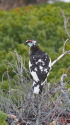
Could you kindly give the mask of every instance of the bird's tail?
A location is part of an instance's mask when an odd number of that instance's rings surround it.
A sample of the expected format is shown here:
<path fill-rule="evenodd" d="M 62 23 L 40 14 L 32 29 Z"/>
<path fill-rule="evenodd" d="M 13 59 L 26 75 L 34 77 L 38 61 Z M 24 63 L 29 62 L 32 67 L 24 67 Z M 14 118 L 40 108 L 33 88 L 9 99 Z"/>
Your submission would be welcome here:
<path fill-rule="evenodd" d="M 33 85 L 33 93 L 36 94 L 41 94 L 42 93 L 43 85 L 40 84 L 42 83 L 36 82 L 34 80 Z"/>

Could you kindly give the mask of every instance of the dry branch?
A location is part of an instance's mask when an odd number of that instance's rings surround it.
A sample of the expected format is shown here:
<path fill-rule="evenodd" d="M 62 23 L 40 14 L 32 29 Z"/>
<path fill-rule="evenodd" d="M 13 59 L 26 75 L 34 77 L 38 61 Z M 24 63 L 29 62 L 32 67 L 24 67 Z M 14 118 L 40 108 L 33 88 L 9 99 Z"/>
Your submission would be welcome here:
<path fill-rule="evenodd" d="M 65 56 L 65 55 L 70 53 L 70 50 L 65 52 L 64 53 L 66 42 L 69 40 L 67 39 L 64 43 L 63 49 L 63 53 L 55 60 L 51 63 L 51 67 L 57 62 L 64 56 Z M 61 10 L 62 15 L 64 19 L 64 27 L 67 34 L 70 39 L 70 35 L 67 29 L 67 26 L 68 20 L 64 14 L 65 13 Z"/>
<path fill-rule="evenodd" d="M 66 44 L 69 39 L 68 39 L 64 41 L 63 50 L 63 54 L 65 52 L 65 48 Z"/>
<path fill-rule="evenodd" d="M 69 40 L 67 39 L 64 43 L 63 49 L 63 53 L 55 60 L 51 63 L 51 67 L 57 62 L 64 56 L 65 56 L 65 55 L 70 53 L 70 50 L 65 52 L 64 53 L 66 42 Z M 64 27 L 67 34 L 70 39 L 70 35 L 67 28 L 68 26 L 67 27 L 68 20 L 65 15 L 63 11 L 61 9 L 61 13 L 64 20 Z"/>
<path fill-rule="evenodd" d="M 63 11 L 61 9 L 61 13 L 64 20 L 64 26 L 66 33 L 67 34 L 69 39 L 70 39 L 70 35 L 67 28 L 68 28 L 68 17 L 67 19 Z"/>
<path fill-rule="evenodd" d="M 69 51 L 67 51 L 63 53 L 55 60 L 51 63 L 51 67 L 57 62 L 64 56 L 65 56 L 65 55 L 70 53 L 70 49 Z"/>

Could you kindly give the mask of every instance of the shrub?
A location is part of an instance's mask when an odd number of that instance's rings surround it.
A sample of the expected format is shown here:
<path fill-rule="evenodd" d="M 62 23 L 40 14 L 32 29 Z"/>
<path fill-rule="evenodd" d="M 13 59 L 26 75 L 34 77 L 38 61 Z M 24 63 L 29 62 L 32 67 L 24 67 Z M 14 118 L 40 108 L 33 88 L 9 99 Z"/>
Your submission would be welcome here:
<path fill-rule="evenodd" d="M 0 112 L 0 125 L 7 125 L 7 123 L 5 121 L 7 117 L 7 114 L 6 114 L 1 111 Z"/>
<path fill-rule="evenodd" d="M 25 67 L 22 61 L 22 57 L 15 52 L 14 55 L 14 62 L 12 63 L 9 62 L 8 64 L 12 67 L 12 72 L 15 72 L 16 75 L 15 78 L 11 77 L 9 73 L 10 72 L 6 72 L 6 75 L 9 82 L 9 89 L 6 94 L 0 88 L 0 94 L 1 92 L 0 99 L 0 109 L 7 113 L 8 114 L 7 121 L 10 124 L 15 125 L 19 123 L 23 124 L 36 125 L 49 125 L 55 122 L 55 123 L 59 125 L 59 124 L 66 125 L 70 122 L 70 99 L 69 101 L 70 94 L 70 90 L 66 88 L 68 87 L 67 85 L 69 82 L 69 77 L 65 74 L 61 75 L 60 80 L 57 84 L 56 84 L 54 80 L 52 78 L 52 83 L 54 84 L 47 83 L 44 85 L 42 94 L 36 95 L 35 96 L 32 90 L 32 82 L 33 82 L 31 78 L 30 77 L 30 73 Z M 13 90 L 11 87 L 11 82 L 13 82 L 16 84 L 13 84 Z M 62 70 L 64 70 L 63 68 Z M 12 117 L 13 116 L 15 117 Z"/>

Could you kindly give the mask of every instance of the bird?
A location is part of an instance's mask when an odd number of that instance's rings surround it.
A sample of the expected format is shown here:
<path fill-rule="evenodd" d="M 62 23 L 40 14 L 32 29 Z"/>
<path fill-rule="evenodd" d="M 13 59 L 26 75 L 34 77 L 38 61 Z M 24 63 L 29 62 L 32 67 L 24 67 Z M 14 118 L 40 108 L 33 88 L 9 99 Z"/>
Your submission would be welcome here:
<path fill-rule="evenodd" d="M 29 56 L 30 60 L 29 58 L 29 64 L 30 74 L 32 75 L 33 79 L 33 84 L 32 89 L 33 87 L 33 93 L 36 94 L 41 94 L 43 89 L 43 86 L 48 76 L 51 69 L 51 59 L 46 52 L 42 51 L 39 47 L 36 41 L 37 40 L 26 40 L 26 44 L 30 47 L 30 53 L 29 54 L 30 58 Z"/>

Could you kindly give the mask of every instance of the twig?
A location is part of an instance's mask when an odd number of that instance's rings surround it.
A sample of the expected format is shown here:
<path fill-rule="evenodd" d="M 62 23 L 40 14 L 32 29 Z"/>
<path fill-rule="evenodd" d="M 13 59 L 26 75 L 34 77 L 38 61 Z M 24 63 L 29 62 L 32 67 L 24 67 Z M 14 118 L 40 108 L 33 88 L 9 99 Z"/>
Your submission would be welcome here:
<path fill-rule="evenodd" d="M 65 40 L 67 41 L 64 41 L 63 50 L 63 54 L 65 50 L 66 43 L 69 39 Z"/>
<path fill-rule="evenodd" d="M 39 100 L 39 98 L 41 98 L 38 94 L 38 112 L 36 121 L 36 125 L 39 125 L 39 123 L 41 112 L 41 106 L 42 100 Z"/>
<path fill-rule="evenodd" d="M 63 11 L 61 10 L 60 10 L 63 18 L 64 20 L 64 26 L 67 36 L 68 34 L 68 36 L 70 40 L 70 35 L 67 28 L 68 26 L 67 27 L 68 20 L 65 15 Z"/>
<path fill-rule="evenodd" d="M 63 85 L 64 81 L 63 83 L 64 80 L 64 77 L 67 77 L 67 74 L 63 74 L 60 79 L 61 87 L 62 88 L 64 87 L 64 83 Z"/>
<path fill-rule="evenodd" d="M 57 62 L 64 56 L 65 56 L 65 55 L 70 53 L 70 49 L 69 51 L 67 51 L 63 53 L 55 60 L 51 63 L 51 67 Z"/>
<path fill-rule="evenodd" d="M 70 66 L 69 66 L 66 72 L 67 75 L 70 70 Z"/>
<path fill-rule="evenodd" d="M 70 53 L 70 50 L 65 52 L 64 53 L 66 43 L 69 39 L 67 39 L 64 43 L 63 49 L 63 53 L 55 60 L 51 63 L 51 67 L 57 62 L 64 56 L 69 53 Z M 67 29 L 67 26 L 68 20 L 64 14 L 65 13 L 61 10 L 62 15 L 64 19 L 64 27 L 67 34 L 70 39 L 70 36 L 70 35 Z"/>

